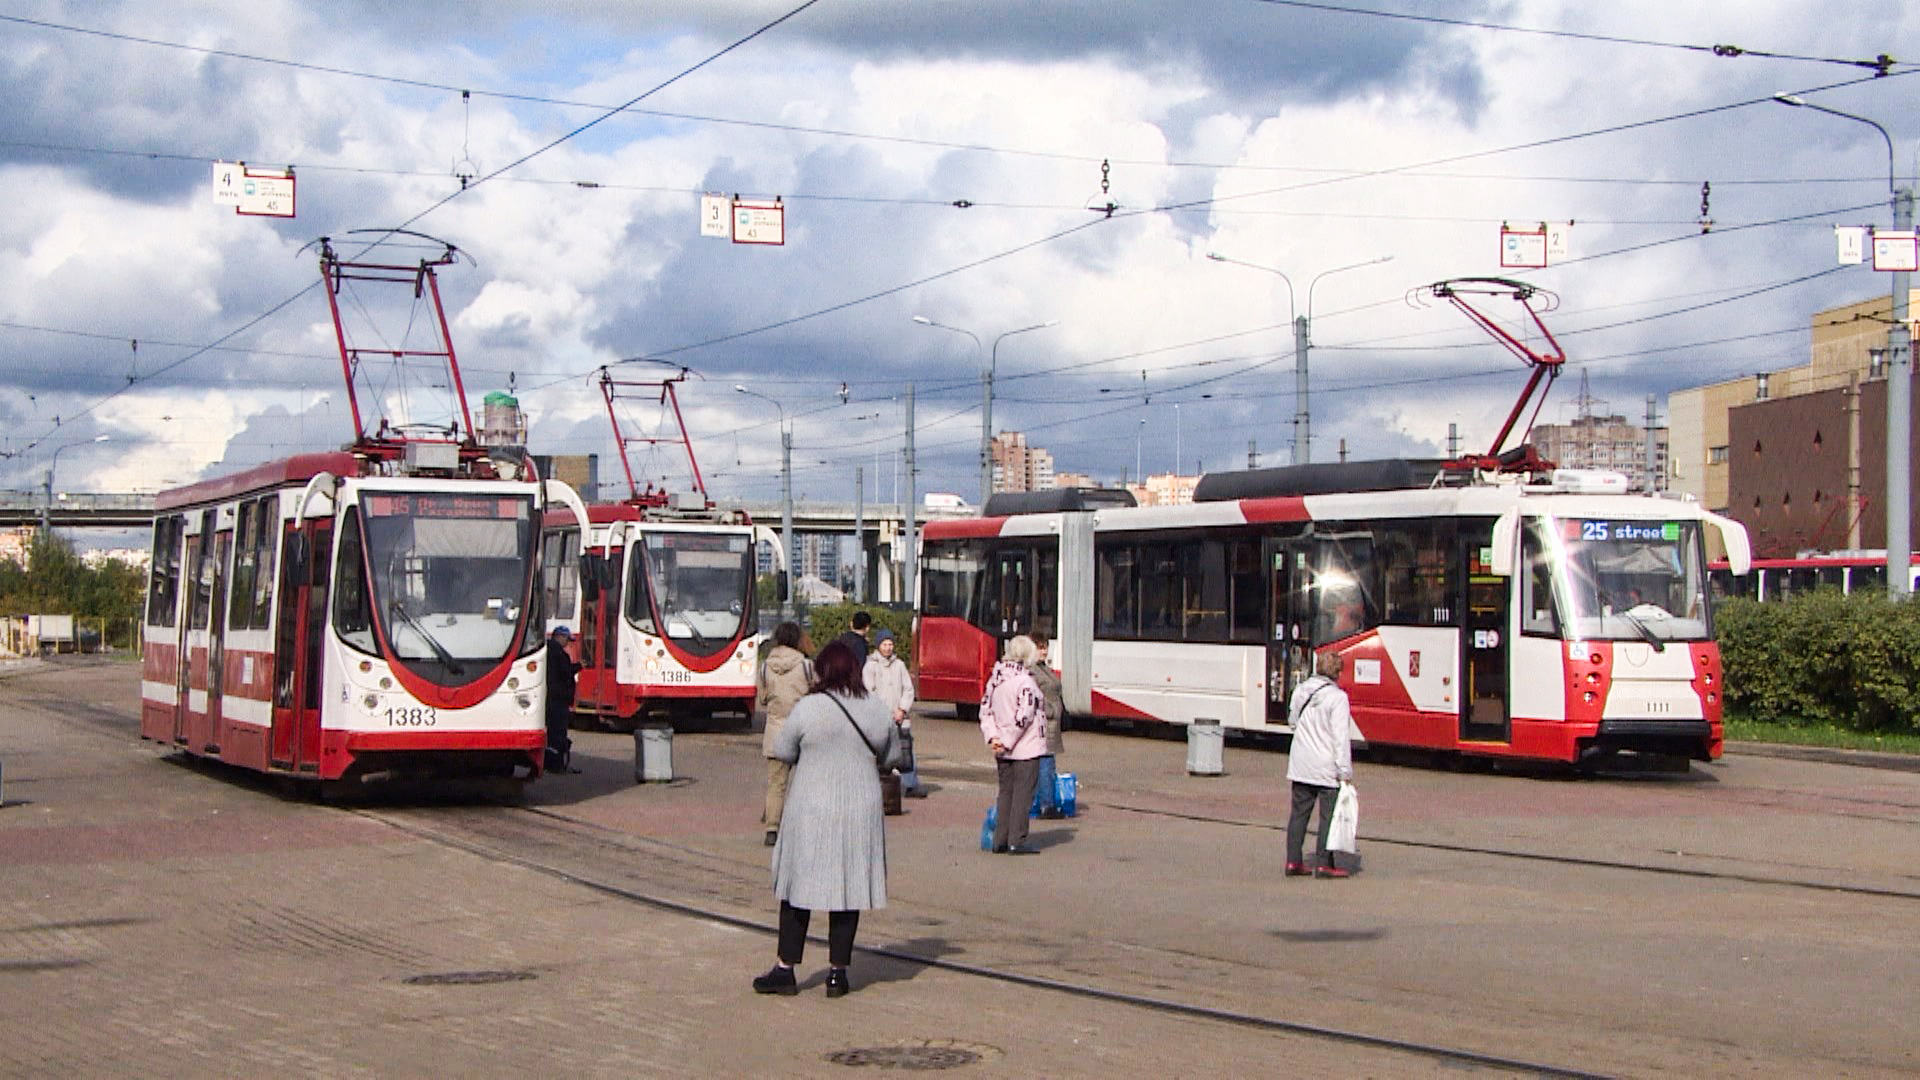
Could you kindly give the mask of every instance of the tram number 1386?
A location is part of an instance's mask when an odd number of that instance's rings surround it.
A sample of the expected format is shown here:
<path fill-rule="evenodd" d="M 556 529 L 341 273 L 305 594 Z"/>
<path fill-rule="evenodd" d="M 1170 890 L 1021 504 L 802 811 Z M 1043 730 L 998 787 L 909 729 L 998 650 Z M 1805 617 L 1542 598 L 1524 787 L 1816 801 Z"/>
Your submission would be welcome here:
<path fill-rule="evenodd" d="M 389 727 L 416 727 L 433 726 L 436 722 L 437 716 L 435 708 L 430 706 L 412 706 L 408 707 L 390 708 L 384 711 Z"/>

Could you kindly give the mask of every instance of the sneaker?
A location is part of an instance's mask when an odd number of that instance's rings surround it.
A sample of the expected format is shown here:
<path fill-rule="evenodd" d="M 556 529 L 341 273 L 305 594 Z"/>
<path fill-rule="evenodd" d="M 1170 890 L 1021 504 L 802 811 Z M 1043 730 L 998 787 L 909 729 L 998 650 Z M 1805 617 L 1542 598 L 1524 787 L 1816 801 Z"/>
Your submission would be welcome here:
<path fill-rule="evenodd" d="M 1308 876 L 1310 872 L 1303 863 L 1297 862 L 1288 862 L 1285 867 L 1285 876 Z"/>
<path fill-rule="evenodd" d="M 754 978 L 752 985 L 756 993 L 767 994 L 793 995 L 797 994 L 797 982 L 793 968 L 776 964 L 764 975 Z"/>
<path fill-rule="evenodd" d="M 923 786 L 919 786 L 905 790 L 903 794 L 907 798 L 922 799 L 927 797 L 928 793 Z"/>
<path fill-rule="evenodd" d="M 1324 866 L 1313 869 L 1314 878 L 1339 879 L 1345 879 L 1351 876 L 1350 871 L 1334 866 Z"/>

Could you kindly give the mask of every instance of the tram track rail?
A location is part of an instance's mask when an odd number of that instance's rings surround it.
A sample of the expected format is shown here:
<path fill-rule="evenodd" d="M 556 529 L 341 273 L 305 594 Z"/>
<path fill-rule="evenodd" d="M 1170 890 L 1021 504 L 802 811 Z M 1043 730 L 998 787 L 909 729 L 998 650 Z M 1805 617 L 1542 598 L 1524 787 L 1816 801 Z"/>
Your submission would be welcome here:
<path fill-rule="evenodd" d="M 1358 836 L 1363 843 L 1453 854 L 1466 854 L 1569 866 L 1793 888 L 1874 898 L 1920 902 L 1920 890 L 1905 890 L 1689 867 L 1667 866 L 1579 856 L 1433 841 L 1362 832 Z M 1110 802 L 1093 804 L 1109 810 L 1204 824 L 1214 824 L 1284 833 L 1286 824 L 1212 816 Z"/>
<path fill-rule="evenodd" d="M 883 944 L 856 944 L 855 951 L 863 955 L 1028 989 L 1057 993 L 1117 1006 L 1400 1054 L 1453 1066 L 1469 1066 L 1523 1075 L 1586 1078 L 1608 1075 L 1579 1068 L 1352 1029 L 1313 1024 L 1250 1012 L 1100 986 L 1088 981 L 1051 978 L 991 965 L 968 963 Z M 511 865 L 624 902 L 774 938 L 778 931 L 766 921 L 721 910 L 717 906 L 633 888 L 592 873 L 583 872 L 478 839 L 427 826 L 403 813 L 370 808 L 340 807 L 344 811 L 384 824 L 419 840 Z M 594 830 L 603 828 L 537 807 L 512 807 L 515 816 L 543 819 L 546 827 Z M 628 835 L 609 829 L 613 834 L 602 841 L 609 846 L 631 851 L 631 845 L 615 841 Z M 665 845 L 686 854 L 706 855 L 696 849 Z M 824 945 L 824 938 L 813 936 L 816 945 Z"/>

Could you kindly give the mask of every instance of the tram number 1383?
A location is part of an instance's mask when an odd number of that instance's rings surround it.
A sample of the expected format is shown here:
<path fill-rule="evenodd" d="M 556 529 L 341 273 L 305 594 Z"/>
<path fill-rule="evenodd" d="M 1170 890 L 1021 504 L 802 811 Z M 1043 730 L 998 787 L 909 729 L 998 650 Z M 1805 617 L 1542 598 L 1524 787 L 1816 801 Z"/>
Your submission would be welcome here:
<path fill-rule="evenodd" d="M 437 720 L 436 709 L 431 706 L 407 706 L 384 710 L 389 727 L 421 727 L 434 726 Z"/>

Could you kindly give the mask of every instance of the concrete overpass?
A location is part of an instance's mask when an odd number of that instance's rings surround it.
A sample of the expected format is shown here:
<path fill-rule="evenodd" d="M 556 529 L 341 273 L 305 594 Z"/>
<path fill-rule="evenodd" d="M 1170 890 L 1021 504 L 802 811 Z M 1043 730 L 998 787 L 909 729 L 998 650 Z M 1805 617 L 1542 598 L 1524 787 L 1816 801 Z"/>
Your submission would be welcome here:
<path fill-rule="evenodd" d="M 0 492 L 0 527 L 37 526 L 44 510 L 54 528 L 150 528 L 154 514 L 155 495 L 127 493 L 55 493 L 50 507 L 43 492 Z M 870 593 L 877 602 L 899 601 L 905 598 L 904 577 L 906 570 L 899 542 L 905 523 L 902 503 L 867 503 L 861 509 Z M 815 534 L 852 535 L 855 522 L 854 503 L 804 500 L 794 503 L 794 531 L 800 535 Z M 719 500 L 723 507 L 741 507 L 757 522 L 779 531 L 782 507 L 780 501 L 755 501 Z M 922 506 L 916 510 L 916 521 L 972 516 L 972 512 Z"/>

